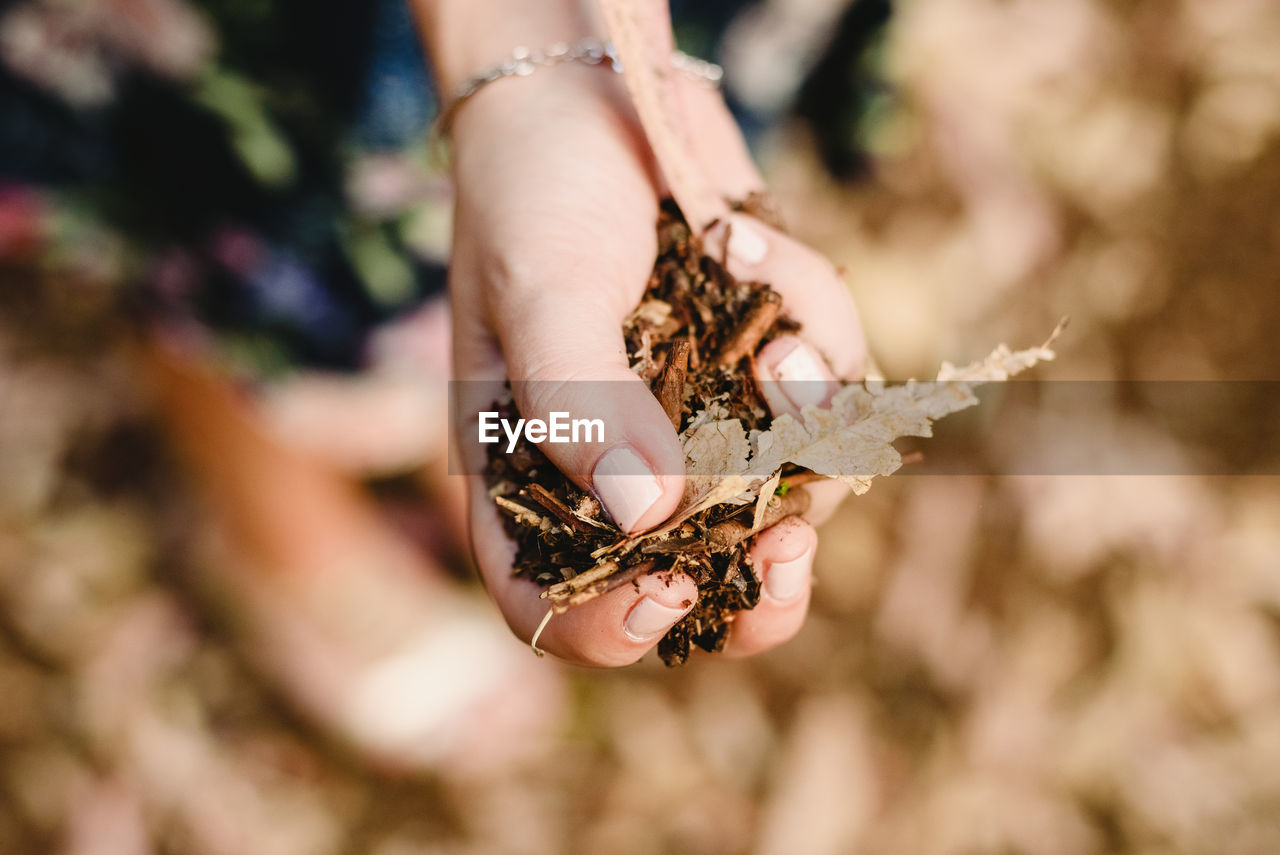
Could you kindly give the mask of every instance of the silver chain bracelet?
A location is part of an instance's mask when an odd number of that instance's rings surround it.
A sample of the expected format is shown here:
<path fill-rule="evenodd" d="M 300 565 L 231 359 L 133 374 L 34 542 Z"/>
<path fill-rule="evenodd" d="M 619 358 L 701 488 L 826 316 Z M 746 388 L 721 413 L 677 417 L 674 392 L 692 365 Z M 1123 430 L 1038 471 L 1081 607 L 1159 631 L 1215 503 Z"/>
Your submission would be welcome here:
<path fill-rule="evenodd" d="M 587 37 L 571 44 L 560 42 L 540 51 L 518 46 L 503 62 L 467 79 L 457 86 L 436 122 L 435 135 L 442 137 L 448 134 L 453 119 L 460 106 L 486 86 L 503 78 L 529 75 L 539 68 L 573 62 L 599 66 L 607 61 L 612 71 L 622 73 L 623 69 L 613 44 L 593 37 Z M 677 51 L 671 56 L 671 64 L 674 69 L 714 87 L 718 87 L 723 77 L 723 69 L 717 64 Z"/>

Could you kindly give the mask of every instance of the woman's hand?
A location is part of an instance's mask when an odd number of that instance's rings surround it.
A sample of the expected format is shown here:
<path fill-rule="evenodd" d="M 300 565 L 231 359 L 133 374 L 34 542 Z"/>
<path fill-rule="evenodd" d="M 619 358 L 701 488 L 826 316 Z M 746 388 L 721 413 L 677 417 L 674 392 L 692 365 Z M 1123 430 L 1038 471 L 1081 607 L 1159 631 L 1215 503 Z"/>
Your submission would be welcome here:
<path fill-rule="evenodd" d="M 566 64 L 486 87 L 460 110 L 452 127 L 457 197 L 451 274 L 455 370 L 462 414 L 488 408 L 509 376 L 523 417 L 547 419 L 553 410 L 604 419 L 610 444 L 544 444 L 540 448 L 567 477 L 598 496 L 615 524 L 629 532 L 657 525 L 674 511 L 684 486 L 683 456 L 675 432 L 647 386 L 629 368 L 620 328 L 644 292 L 657 252 L 655 226 L 663 186 L 619 78 L 605 68 Z M 769 282 L 783 294 L 786 310 L 804 325 L 800 337 L 775 340 L 758 355 L 760 379 L 803 380 L 770 397 L 774 411 L 796 411 L 794 396 L 830 394 L 836 376 L 857 376 L 864 350 L 853 301 L 829 264 L 809 250 L 749 217 L 734 216 L 728 250 L 730 271 L 741 277 Z M 639 659 L 697 599 L 691 579 L 649 576 L 555 617 L 542 633 L 540 646 L 572 663 L 619 666 Z M 809 523 L 792 518 L 760 535 L 752 551 L 766 594 L 757 609 L 738 615 L 729 652 L 747 655 L 778 644 L 798 631 L 807 608 L 816 534 Z M 516 634 L 529 640 L 547 610 L 537 585 L 510 573 L 514 548 L 479 477 L 472 477 L 471 538 L 484 583 Z M 762 186 L 719 95 L 691 81 L 681 87 L 689 134 L 710 178 L 726 196 L 739 197 Z M 827 483 L 815 492 L 811 516 L 828 515 L 844 489 Z"/>

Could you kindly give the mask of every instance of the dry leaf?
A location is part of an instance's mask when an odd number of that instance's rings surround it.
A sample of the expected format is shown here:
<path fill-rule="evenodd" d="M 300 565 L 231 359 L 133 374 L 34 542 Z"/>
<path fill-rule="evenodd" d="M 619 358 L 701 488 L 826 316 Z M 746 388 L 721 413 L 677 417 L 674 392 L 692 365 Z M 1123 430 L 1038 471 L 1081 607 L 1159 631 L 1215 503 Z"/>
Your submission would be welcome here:
<path fill-rule="evenodd" d="M 672 312 L 672 306 L 665 301 L 657 299 L 647 299 L 640 304 L 627 319 L 625 326 L 643 322 L 656 327 L 661 327 L 670 319 Z"/>
<path fill-rule="evenodd" d="M 740 419 L 723 419 L 703 424 L 685 432 L 681 443 L 688 463 L 687 469 L 694 478 L 745 472 L 751 452 L 751 444 Z"/>
<path fill-rule="evenodd" d="M 874 477 L 891 474 L 901 466 L 901 457 L 891 442 L 903 436 L 931 437 L 933 421 L 978 403 L 974 388 L 984 383 L 1002 381 L 1040 362 L 1054 359 L 1049 346 L 1061 330 L 1061 325 L 1043 346 L 1015 352 L 1002 344 L 983 360 L 960 368 L 944 363 L 935 382 L 911 382 L 890 388 L 878 383 L 846 386 L 835 395 L 829 408 L 806 407 L 799 420 L 788 414 L 776 418 L 768 431 L 755 431 L 748 437 L 738 420 L 721 420 L 700 426 L 688 434 L 684 443 L 691 470 L 697 472 L 695 489 L 686 491 L 687 506 L 708 507 L 718 502 L 707 502 L 709 496 L 727 496 L 720 501 L 742 501 L 758 484 L 776 479 L 783 465 L 792 464 L 848 484 L 856 494 L 865 493 Z M 754 518 L 760 519 L 769 497 L 762 489 Z M 751 449 L 749 459 L 743 448 L 744 443 Z"/>
<path fill-rule="evenodd" d="M 696 430 L 709 423 L 727 418 L 729 409 L 726 401 L 722 400 L 724 396 L 720 396 L 704 403 L 704 408 L 693 414 L 682 436 L 687 438 Z"/>
<path fill-rule="evenodd" d="M 781 469 L 779 469 L 760 487 L 753 516 L 752 531 L 758 531 L 762 526 L 767 513 L 768 507 L 781 480 Z"/>
<path fill-rule="evenodd" d="M 717 479 L 702 495 L 691 496 L 688 487 L 678 508 L 669 519 L 657 527 L 620 540 L 591 554 L 598 560 L 608 556 L 618 556 L 626 554 L 641 544 L 666 536 L 677 529 L 691 517 L 717 504 L 740 503 L 753 494 L 753 482 L 740 474 Z"/>

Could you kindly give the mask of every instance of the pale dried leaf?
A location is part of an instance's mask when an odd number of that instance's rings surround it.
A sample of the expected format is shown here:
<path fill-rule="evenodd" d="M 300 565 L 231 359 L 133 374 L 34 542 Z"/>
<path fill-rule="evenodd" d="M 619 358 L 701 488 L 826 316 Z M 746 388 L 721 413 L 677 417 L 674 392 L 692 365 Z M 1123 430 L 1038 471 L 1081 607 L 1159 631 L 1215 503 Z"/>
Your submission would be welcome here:
<path fill-rule="evenodd" d="M 686 433 L 682 443 L 683 449 L 689 463 L 688 470 L 696 476 L 712 475 L 722 477 L 726 474 L 745 472 L 751 452 L 751 445 L 741 421 L 737 419 L 723 419 L 704 424 Z"/>
<path fill-rule="evenodd" d="M 728 418 L 729 408 L 722 395 L 705 403 L 704 408 L 698 411 L 690 418 L 689 423 L 681 437 L 682 444 L 693 432 L 707 424 Z"/>
<path fill-rule="evenodd" d="M 756 502 L 753 518 L 752 530 L 757 531 L 762 527 L 769 505 L 773 498 L 781 479 L 781 470 L 779 469 L 760 487 Z"/>
<path fill-rule="evenodd" d="M 677 511 L 677 518 L 687 518 L 712 506 L 725 503 L 740 504 L 749 499 L 753 495 L 758 482 L 742 475 L 731 475 L 720 480 L 683 512 Z"/>
<path fill-rule="evenodd" d="M 748 475 L 762 477 L 788 462 L 842 481 L 859 494 L 868 490 L 873 477 L 891 474 L 901 466 L 901 457 L 891 443 L 902 436 L 932 436 L 932 421 L 978 403 L 973 388 L 986 382 L 1001 381 L 1041 361 L 1053 359 L 1054 355 L 1046 346 L 1013 352 L 1001 344 L 986 359 L 958 369 L 944 364 L 936 382 L 911 382 L 895 387 L 850 385 L 836 394 L 829 409 L 805 407 L 800 421 L 787 414 L 775 420 L 771 428 L 755 437 L 755 449 Z"/>
<path fill-rule="evenodd" d="M 930 437 L 932 421 L 978 403 L 973 388 L 986 382 L 1003 380 L 1039 362 L 1055 358 L 1047 345 L 1016 352 L 1001 344 L 986 359 L 958 369 L 944 364 L 936 382 L 911 382 L 895 387 L 850 385 L 836 394 L 829 409 L 805 407 L 800 421 L 787 414 L 775 420 L 770 429 L 754 437 L 755 451 L 747 474 L 760 478 L 789 462 L 814 472 L 843 481 L 857 493 L 865 493 L 874 477 L 895 472 L 901 465 L 901 457 L 890 443 L 903 436 Z"/>
<path fill-rule="evenodd" d="M 754 518 L 758 527 L 784 465 L 792 464 L 844 482 L 857 494 L 865 493 L 874 477 L 891 474 L 901 466 L 901 457 L 891 443 L 902 436 L 932 436 L 932 421 L 978 403 L 974 388 L 986 382 L 1002 381 L 1039 362 L 1055 358 L 1049 347 L 1061 328 L 1043 346 L 1015 352 L 1001 344 L 985 359 L 958 369 L 944 363 L 935 382 L 909 382 L 892 388 L 882 383 L 850 385 L 837 392 L 828 408 L 806 407 L 800 419 L 784 414 L 773 421 L 770 430 L 747 433 L 738 419 L 726 419 L 698 422 L 685 432 L 683 443 L 689 470 L 684 498 L 672 522 L 656 531 L 669 531 L 690 516 L 713 505 L 728 502 L 741 503 L 757 497 Z"/>
<path fill-rule="evenodd" d="M 665 301 L 657 299 L 647 299 L 640 304 L 626 321 L 627 326 L 642 322 L 658 327 L 664 325 L 671 315 L 672 311 L 671 305 Z"/>
<path fill-rule="evenodd" d="M 571 512 L 575 518 L 598 529 L 607 530 L 614 528 L 603 522 L 600 517 L 601 509 L 599 501 L 593 496 L 585 495 Z"/>

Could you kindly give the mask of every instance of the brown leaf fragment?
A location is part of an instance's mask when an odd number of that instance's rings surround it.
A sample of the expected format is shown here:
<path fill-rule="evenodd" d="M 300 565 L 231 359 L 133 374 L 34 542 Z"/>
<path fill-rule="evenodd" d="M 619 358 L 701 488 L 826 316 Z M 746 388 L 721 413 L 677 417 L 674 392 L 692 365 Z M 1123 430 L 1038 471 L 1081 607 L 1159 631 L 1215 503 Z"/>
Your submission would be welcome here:
<path fill-rule="evenodd" d="M 710 488 L 698 495 L 692 497 L 688 505 L 678 509 L 675 515 L 665 524 L 643 536 L 652 536 L 672 531 L 689 518 L 715 505 L 740 501 L 743 496 L 748 494 L 752 488 L 752 480 L 740 475 L 731 475 L 725 478 L 717 480 Z"/>
<path fill-rule="evenodd" d="M 688 471 L 691 477 L 705 480 L 711 484 L 719 483 L 725 476 L 745 473 L 751 450 L 751 445 L 740 419 L 722 419 L 716 421 L 706 422 L 682 436 L 682 447 L 688 462 Z"/>

